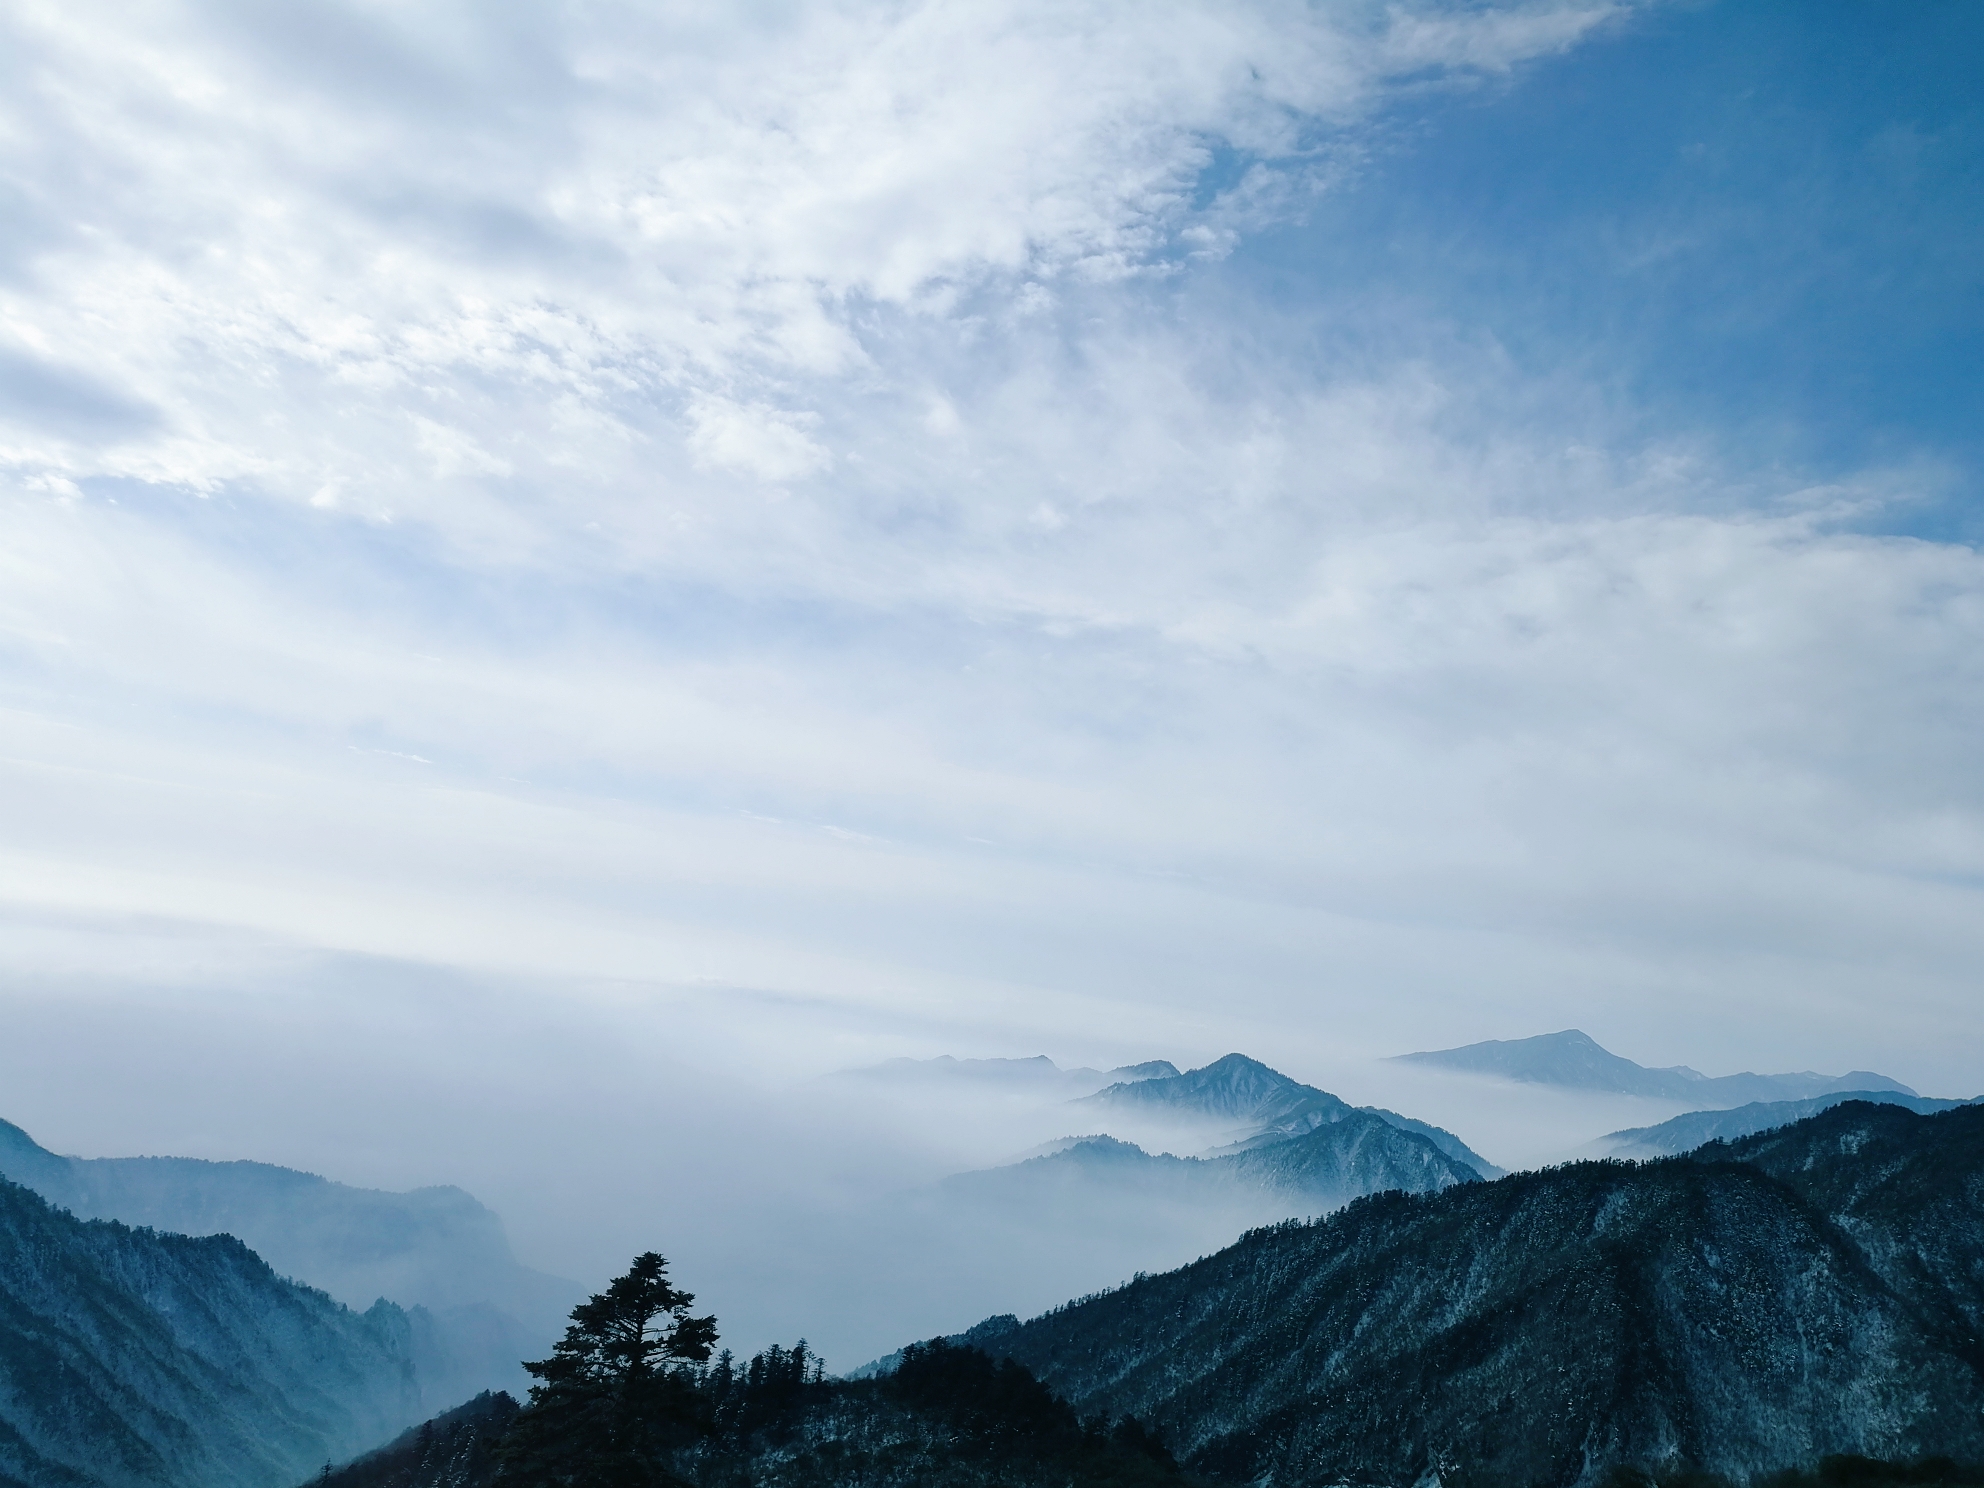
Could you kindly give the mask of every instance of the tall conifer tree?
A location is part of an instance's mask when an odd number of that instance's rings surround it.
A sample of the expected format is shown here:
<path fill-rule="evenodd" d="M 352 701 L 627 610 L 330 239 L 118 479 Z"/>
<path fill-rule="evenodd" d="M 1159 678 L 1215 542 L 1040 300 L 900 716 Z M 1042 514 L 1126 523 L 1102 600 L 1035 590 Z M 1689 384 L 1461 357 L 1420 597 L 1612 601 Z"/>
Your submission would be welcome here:
<path fill-rule="evenodd" d="M 680 1481 L 661 1466 L 662 1454 L 694 1433 L 700 1401 L 692 1383 L 680 1376 L 680 1365 L 707 1361 L 717 1334 L 715 1318 L 689 1316 L 693 1295 L 674 1288 L 667 1280 L 665 1258 L 651 1251 L 636 1257 L 629 1271 L 573 1311 L 572 1322 L 550 1358 L 524 1364 L 539 1381 L 505 1444 L 505 1482 L 524 1488 L 659 1488 Z"/>

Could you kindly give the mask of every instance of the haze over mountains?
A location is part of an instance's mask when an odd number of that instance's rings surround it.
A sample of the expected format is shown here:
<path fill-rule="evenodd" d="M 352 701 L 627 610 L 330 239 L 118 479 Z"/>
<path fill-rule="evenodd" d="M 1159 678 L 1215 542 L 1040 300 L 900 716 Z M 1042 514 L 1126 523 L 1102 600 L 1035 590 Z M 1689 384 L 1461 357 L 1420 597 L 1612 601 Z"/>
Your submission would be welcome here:
<path fill-rule="evenodd" d="M 1185 1072 L 1159 1060 L 1103 1073 L 1040 1060 L 904 1062 L 860 1075 L 895 1089 L 992 1089 L 1037 1120 L 1168 1129 L 1206 1142 L 1195 1152 L 1152 1151 L 1101 1130 L 1065 1137 L 1016 1162 L 954 1174 L 864 1216 L 882 1269 L 924 1252 L 980 1279 L 957 1296 L 993 1295 L 1019 1277 L 1090 1276 L 1089 1299 L 1023 1323 L 996 1316 L 959 1336 L 1019 1360 L 1082 1410 L 1154 1420 L 1195 1469 L 1222 1479 L 1410 1481 L 1464 1463 L 1505 1478 L 1569 1484 L 1613 1461 L 1687 1460 L 1738 1476 L 1836 1451 L 1984 1450 L 1984 1357 L 1965 1341 L 1984 1320 L 1984 1107 L 1887 1091 L 1698 1112 L 1612 1137 L 1635 1152 L 1777 1127 L 1648 1168 L 1578 1165 L 1503 1178 L 1456 1134 L 1386 1109 L 1361 1107 L 1237 1052 Z M 277 1488 L 325 1457 L 347 1456 L 480 1389 L 479 1373 L 544 1350 L 471 1323 L 500 1314 L 495 1299 L 547 1309 L 561 1283 L 517 1265 L 495 1216 L 457 1189 L 380 1194 L 265 1164 L 166 1158 L 64 1159 L 0 1124 L 0 1164 L 78 1215 L 10 1186 L 13 1246 L 56 1259 L 0 1276 L 0 1308 L 35 1345 L 9 1354 L 1 1475 L 32 1487 Z M 355 1310 L 276 1274 L 280 1268 L 430 1299 Z M 150 1226 L 232 1231 L 236 1238 L 182 1239 L 80 1216 L 117 1213 Z M 79 1401 L 116 1430 L 75 1434 L 61 1403 Z M 822 1272 L 822 1285 L 872 1286 L 859 1272 Z M 267 1438 L 260 1457 L 237 1449 L 244 1432 Z M 58 1396 L 22 1384 L 60 1378 Z M 233 1478 L 208 1465 L 233 1453 Z"/>
<path fill-rule="evenodd" d="M 1023 1323 L 993 1318 L 963 1337 L 1023 1363 L 1082 1409 L 1135 1413 L 1160 1425 L 1185 1461 L 1228 1480 L 1304 1484 L 1425 1481 L 1430 1474 L 1537 1483 L 1594 1482 L 1610 1463 L 1686 1463 L 1735 1477 L 1811 1463 L 1824 1453 L 1984 1455 L 1984 1228 L 1984 1107 L 1922 1118 L 1897 1107 L 1848 1102 L 1796 1126 L 1654 1165 L 1580 1164 L 1422 1195 L 1369 1198 L 1322 1222 L 1261 1230 L 1215 1256 Z"/>
<path fill-rule="evenodd" d="M 894 1371 L 926 1368 L 930 1348 L 898 1350 L 849 1386 L 788 1371 L 777 1388 L 758 1389 L 763 1358 L 751 1361 L 745 1415 L 681 1436 L 669 1469 L 695 1485 L 804 1482 L 826 1488 L 882 1483 L 1041 1484 L 1090 1481 L 1032 1460 L 1023 1417 L 982 1418 L 997 1398 L 1024 1399 L 1032 1381 L 995 1372 L 994 1359 L 1018 1364 L 1064 1400 L 1059 1419 L 1136 1422 L 1091 1442 L 1148 1443 L 1150 1427 L 1202 1482 L 1317 1488 L 1346 1483 L 1536 1484 L 1540 1488 L 1592 1488 L 1625 1467 L 1659 1480 L 1706 1471 L 1736 1483 L 1811 1469 L 1834 1452 L 1901 1463 L 1934 1457 L 1984 1461 L 1984 1105 L 1920 1117 L 1902 1106 L 1850 1100 L 1788 1127 L 1651 1164 L 1581 1163 L 1423 1192 L 1374 1194 L 1323 1220 L 1267 1226 L 1192 1264 L 1059 1306 L 1028 1322 L 997 1315 L 948 1340 L 959 1379 L 977 1378 L 969 1396 L 906 1434 L 884 1421 Z M 489 1449 L 466 1440 L 471 1416 L 500 1430 L 507 1417 L 493 1402 L 445 1419 L 338 1481 L 360 1488 L 490 1488 Z M 1952 1465 L 1890 1471 L 1861 1460 L 1853 1483 L 1973 1484 Z M 1094 1482 L 1153 1483 L 1171 1472 L 1161 1456 L 1145 1474 L 1115 1464 Z"/>
<path fill-rule="evenodd" d="M 1593 1143 L 1590 1155 L 1645 1160 L 1693 1151 L 1712 1141 L 1731 1141 L 1796 1123 L 1849 1100 L 1897 1106 L 1922 1116 L 1984 1102 L 1984 1096 L 1967 1101 L 1930 1098 L 1888 1090 L 1856 1092 L 1838 1092 L 1801 1101 L 1761 1102 L 1733 1108 L 1685 1113 L 1653 1126 L 1615 1131 Z"/>
<path fill-rule="evenodd" d="M 1167 1060 L 1064 1070 L 1049 1058 L 899 1060 L 835 1077 L 807 1102 L 850 1131 L 883 1135 L 863 1157 L 874 1175 L 860 1191 L 833 1177 L 797 1194 L 790 1217 L 810 1238 L 798 1269 L 767 1236 L 717 1257 L 730 1271 L 715 1298 L 755 1348 L 780 1317 L 791 1316 L 841 1364 L 875 1355 L 907 1335 L 958 1328 L 987 1311 L 1036 1308 L 1215 1251 L 1252 1226 L 1327 1213 L 1365 1192 L 1428 1191 L 1501 1174 L 1464 1124 L 1457 1131 L 1371 1101 L 1385 1090 L 1455 1093 L 1488 1105 L 1499 1091 L 1531 1092 L 1632 1118 L 1642 1097 L 1459 1075 L 1411 1061 L 1371 1069 L 1415 1072 L 1410 1080 L 1365 1082 L 1354 1102 L 1237 1052 L 1184 1072 Z M 234 1232 L 277 1268 L 363 1310 L 381 1295 L 407 1309 L 421 1384 L 429 1400 L 463 1399 L 484 1387 L 523 1388 L 516 1360 L 541 1355 L 579 1289 L 517 1264 L 497 1217 L 457 1188 L 391 1193 L 350 1187 L 272 1165 L 163 1158 L 69 1159 L 44 1150 L 19 1129 L 0 1126 L 0 1170 L 77 1212 L 188 1233 Z M 1798 1117 L 1796 1111 L 1749 1113 L 1750 1125 L 1676 1126 L 1665 1136 L 1618 1135 L 1647 1152 Z M 1567 1127 L 1552 1146 L 1566 1156 L 1605 1126 Z M 1470 1109 L 1450 1098 L 1442 1112 Z"/>
<path fill-rule="evenodd" d="M 1451 1133 L 1391 1112 L 1364 1111 L 1238 1054 L 1185 1075 L 1162 1059 L 1106 1070 L 1060 1070 L 1050 1059 L 900 1061 L 841 1080 L 849 1092 L 889 1093 L 891 1118 L 912 1129 L 951 1092 L 965 1096 L 964 1115 L 937 1115 L 937 1129 L 996 1110 L 1000 1121 L 1065 1133 L 1048 1160 L 914 1180 L 907 1172 L 874 1197 L 811 1213 L 809 1267 L 842 1279 L 814 1290 L 879 1296 L 840 1359 L 922 1328 L 956 1327 L 989 1304 L 1039 1306 L 1219 1248 L 1251 1225 L 1326 1211 L 1374 1189 L 1439 1187 L 1496 1170 Z M 78 1159 L 49 1152 L 18 1127 L 0 1125 L 0 1170 L 76 1213 L 189 1234 L 234 1233 L 283 1273 L 363 1309 L 382 1296 L 405 1309 L 419 1384 L 427 1404 L 446 1404 L 490 1387 L 523 1390 L 518 1359 L 542 1356 L 579 1289 L 516 1263 L 497 1217 L 458 1188 L 392 1193 L 352 1187 L 272 1164 L 158 1157 Z M 1149 1132 L 1153 1113 L 1162 1128 L 1194 1138 L 1182 1152 L 1140 1151 L 1125 1139 Z M 1122 1091 L 1150 1085 L 1155 1095 L 1140 1106 L 1122 1103 Z M 1104 1132 L 1112 1139 L 1085 1146 L 1065 1139 Z M 804 1326 L 816 1337 L 834 1337 L 814 1316 Z"/>
<path fill-rule="evenodd" d="M 519 1265 L 497 1216 L 459 1188 L 439 1187 L 396 1193 L 357 1188 L 272 1164 L 171 1157 L 71 1159 L 46 1151 L 18 1127 L 0 1120 L 0 1173 L 83 1219 L 104 1219 L 189 1236 L 232 1234 L 277 1270 L 362 1311 L 381 1297 L 409 1311 L 410 1344 L 419 1362 L 421 1386 L 429 1403 L 452 1403 L 488 1388 L 523 1389 L 528 1382 L 517 1361 L 543 1351 L 562 1329 L 564 1314 L 584 1293 L 578 1285 Z"/>
<path fill-rule="evenodd" d="M 855 1074 L 896 1088 L 997 1090 L 1001 1099 L 1034 1109 L 1039 1121 L 1064 1120 L 1066 1133 L 1007 1162 L 954 1174 L 927 1189 L 888 1227 L 897 1237 L 921 1232 L 926 1252 L 988 1246 L 987 1269 L 1031 1265 L 1075 1291 L 1204 1255 L 1246 1228 L 1328 1213 L 1366 1193 L 1429 1192 L 1502 1175 L 1503 1170 L 1451 1130 L 1381 1106 L 1357 1105 L 1238 1052 L 1182 1072 L 1161 1060 L 1124 1068 L 1098 1089 L 1069 1098 L 1066 1093 L 1106 1078 L 1097 1070 L 1060 1071 L 1049 1059 L 899 1061 Z M 1673 1108 L 1676 1088 L 1715 1101 L 1733 1089 L 1731 1083 L 1646 1070 L 1575 1032 L 1490 1046 L 1491 1060 L 1463 1050 L 1463 1072 L 1472 1080 L 1490 1063 L 1509 1088 L 1568 1089 L 1580 1096 Z M 1760 1107 L 1703 1129 L 1701 1137 L 1744 1134 L 1810 1114 L 1818 1106 L 1782 1111 Z M 1695 1127 L 1677 1122 L 1670 1135 L 1640 1141 L 1680 1143 Z M 1747 1081 L 1785 1079 L 1799 1089 L 1826 1076 L 1747 1077 Z M 1911 1095 L 1887 1092 L 1924 1110 L 1941 1108 Z M 1558 1143 L 1567 1156 L 1577 1145 L 1568 1130 Z M 1405 1066 L 1435 1070 L 1438 1063 L 1407 1059 Z"/>
<path fill-rule="evenodd" d="M 316 1290 L 285 1280 L 238 1239 L 227 1236 L 191 1238 L 72 1217 L 20 1185 L 0 1181 L 0 1481 L 23 1488 L 291 1488 L 328 1461 L 366 1449 L 436 1407 L 416 1383 L 413 1329 L 405 1312 L 387 1302 L 356 1313 Z"/>
<path fill-rule="evenodd" d="M 1650 1069 L 1608 1051 L 1578 1029 L 1515 1040 L 1492 1040 L 1450 1049 L 1396 1055 L 1397 1061 L 1574 1090 L 1602 1091 L 1681 1102 L 1699 1108 L 1722 1108 L 1757 1102 L 1800 1100 L 1831 1093 L 1885 1090 L 1913 1096 L 1916 1092 L 1890 1077 L 1862 1070 L 1838 1076 L 1806 1072 L 1770 1075 L 1747 1073 L 1712 1078 L 1686 1066 Z"/>
<path fill-rule="evenodd" d="M 977 1203 L 1082 1215 L 1088 1205 L 1133 1212 L 1163 1207 L 1253 1215 L 1258 1222 L 1333 1211 L 1361 1195 L 1388 1190 L 1423 1192 L 1481 1180 L 1479 1173 L 1415 1134 L 1403 1132 L 1378 1118 L 1353 1112 L 1347 1120 L 1267 1145 L 1207 1158 L 1155 1154 L 1103 1134 L 1076 1139 L 1057 1152 L 1014 1165 L 955 1176 L 942 1185 L 948 1194 Z"/>
<path fill-rule="evenodd" d="M 1388 1111 L 1361 1109 L 1236 1052 L 1183 1074 L 1163 1060 L 1112 1073 L 1134 1075 L 1067 1103 L 1087 1120 L 1126 1114 L 1167 1119 L 1180 1131 L 1212 1131 L 1214 1145 L 1196 1154 L 1154 1153 L 1105 1132 L 1066 1138 L 1015 1164 L 953 1176 L 940 1187 L 947 1198 L 1018 1215 L 1033 1214 L 1053 1224 L 1098 1228 L 1107 1222 L 1097 1209 L 1142 1216 L 1153 1229 L 1164 1211 L 1221 1214 L 1227 1223 L 1256 1222 L 1327 1212 L 1361 1195 L 1393 1189 L 1418 1193 L 1500 1174 L 1451 1133 Z"/>
<path fill-rule="evenodd" d="M 1373 1106 L 1354 1108 L 1329 1092 L 1301 1083 L 1245 1055 L 1233 1053 L 1196 1070 L 1112 1085 L 1076 1104 L 1105 1110 L 1182 1113 L 1235 1123 L 1229 1145 L 1248 1148 L 1285 1140 L 1362 1115 L 1374 1117 L 1396 1129 L 1415 1134 L 1481 1176 L 1499 1176 L 1502 1170 L 1479 1155 L 1452 1133 L 1427 1123 Z"/>
<path fill-rule="evenodd" d="M 908 1133 L 962 1133 L 985 1154 L 839 1209 L 810 1227 L 813 1266 L 835 1257 L 841 1288 L 871 1299 L 857 1325 L 834 1333 L 833 1356 L 841 1367 L 884 1351 L 914 1333 L 953 1330 L 983 1313 L 985 1302 L 1033 1309 L 1218 1249 L 1252 1226 L 1333 1209 L 1362 1193 L 1396 1185 L 1418 1189 L 1477 1179 L 1482 1170 L 1442 1149 L 1473 1155 L 1457 1137 L 1403 1117 L 1384 1119 L 1237 1053 L 1185 1073 L 1159 1059 L 1112 1070 L 1063 1070 L 1046 1059 L 902 1061 L 837 1076 L 824 1087 L 870 1119 L 888 1121 Z"/>

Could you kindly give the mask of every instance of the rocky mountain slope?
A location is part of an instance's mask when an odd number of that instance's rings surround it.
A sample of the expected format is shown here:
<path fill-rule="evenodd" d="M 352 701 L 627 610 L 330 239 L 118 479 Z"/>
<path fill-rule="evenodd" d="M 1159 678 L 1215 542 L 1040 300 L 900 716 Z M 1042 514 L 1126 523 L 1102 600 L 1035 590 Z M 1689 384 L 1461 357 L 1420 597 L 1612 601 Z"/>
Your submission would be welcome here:
<path fill-rule="evenodd" d="M 438 1409 L 490 1387 L 525 1388 L 517 1360 L 547 1348 L 580 1290 L 576 1285 L 527 1269 L 515 1259 L 499 1218 L 460 1188 L 437 1187 L 397 1193 L 356 1188 L 272 1164 L 161 1157 L 78 1159 L 47 1152 L 16 1126 L 0 1121 L 0 1173 L 82 1218 L 101 1218 L 188 1235 L 232 1234 L 282 1273 L 323 1289 L 349 1306 L 363 1308 L 382 1297 L 416 1311 L 411 1320 L 426 1402 Z"/>
<path fill-rule="evenodd" d="M 1021 1361 L 1079 1409 L 1134 1414 L 1155 1423 L 1187 1464 L 1229 1478 L 1287 1485 L 1368 1482 L 1593 1483 L 1615 1463 L 1688 1464 L 1735 1477 L 1810 1464 L 1828 1453 L 1984 1459 L 1984 1106 L 1925 1117 L 1894 1107 L 1847 1103 L 1793 1127 L 1653 1164 L 1586 1163 L 1421 1194 L 1367 1197 L 1330 1219 L 1254 1232 L 1223 1252 L 1019 1325 L 983 1324 L 972 1340 Z"/>
<path fill-rule="evenodd" d="M 1643 1160 L 1685 1153 L 1712 1141 L 1731 1141 L 1798 1122 L 1850 1100 L 1896 1105 L 1922 1116 L 1984 1101 L 1984 1096 L 1972 1102 L 1929 1098 L 1892 1091 L 1844 1091 L 1800 1101 L 1758 1102 L 1730 1109 L 1689 1112 L 1653 1126 L 1625 1129 L 1607 1134 L 1592 1145 L 1588 1155 Z"/>
<path fill-rule="evenodd" d="M 286 1281 L 238 1240 L 224 1236 L 195 1239 L 72 1217 L 18 1184 L 0 1182 L 0 1480 L 24 1488 L 289 1488 L 324 1465 L 385 1440 L 420 1414 L 408 1319 L 390 1303 L 356 1314 L 320 1292 Z"/>
<path fill-rule="evenodd" d="M 1748 1073 L 1712 1078 L 1685 1066 L 1647 1068 L 1608 1051 L 1576 1029 L 1518 1040 L 1492 1040 L 1445 1050 L 1418 1052 L 1395 1057 L 1399 1061 L 1568 1089 L 1602 1091 L 1678 1101 L 1701 1109 L 1734 1107 L 1748 1103 L 1799 1100 L 1836 1092 L 1890 1091 L 1912 1096 L 1917 1093 L 1892 1078 L 1864 1070 L 1838 1076 L 1808 1072 L 1768 1075 Z"/>

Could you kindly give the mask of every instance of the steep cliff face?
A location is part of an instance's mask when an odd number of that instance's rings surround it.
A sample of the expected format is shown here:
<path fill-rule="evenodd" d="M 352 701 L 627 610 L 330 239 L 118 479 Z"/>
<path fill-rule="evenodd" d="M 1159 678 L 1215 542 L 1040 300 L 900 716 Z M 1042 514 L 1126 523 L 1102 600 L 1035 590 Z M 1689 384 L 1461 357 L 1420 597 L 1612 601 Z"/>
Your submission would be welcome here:
<path fill-rule="evenodd" d="M 1287 1484 L 1443 1479 L 1542 1484 L 1589 1483 L 1613 1463 L 1687 1462 L 1733 1476 L 1808 1463 L 1825 1454 L 1984 1456 L 1984 1390 L 1976 1324 L 1984 1294 L 1984 1109 L 1923 1118 L 1895 1109 L 1850 1106 L 1703 1160 L 1580 1165 L 1417 1196 L 1379 1195 L 1321 1223 L 1258 1232 L 1215 1256 L 981 1340 L 1027 1365 L 1080 1408 L 1155 1420 L 1187 1461 L 1227 1477 Z"/>
<path fill-rule="evenodd" d="M 407 1317 L 388 1303 L 357 1314 L 317 1291 L 286 1281 L 239 1241 L 225 1235 L 196 1239 L 75 1218 L 11 1182 L 0 1182 L 0 1478 L 35 1488 L 286 1488 L 323 1466 L 383 1441 L 419 1415 Z"/>

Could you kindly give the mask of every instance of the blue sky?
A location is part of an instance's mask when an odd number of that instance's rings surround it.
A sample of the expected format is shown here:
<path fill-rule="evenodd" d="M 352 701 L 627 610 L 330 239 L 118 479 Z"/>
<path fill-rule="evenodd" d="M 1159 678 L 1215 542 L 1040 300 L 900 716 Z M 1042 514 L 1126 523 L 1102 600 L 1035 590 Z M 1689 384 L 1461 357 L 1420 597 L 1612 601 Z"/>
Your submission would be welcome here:
<path fill-rule="evenodd" d="M 1577 1027 L 1649 1065 L 1884 1070 L 1935 1094 L 1976 1094 L 1984 920 L 1984 571 L 1978 540 L 1980 29 L 1976 7 L 1629 3 L 797 4 L 728 11 L 317 2 L 289 7 L 17 5 L 0 22 L 0 910 L 11 1015 L 38 1034 L 0 1057 L 16 1120 L 70 1151 L 176 1150 L 299 1162 L 363 1182 L 465 1181 L 496 1203 L 531 1182 L 483 1138 L 490 1093 L 416 1099 L 371 1030 L 499 1072 L 503 1090 L 563 1090 L 550 1121 L 568 1151 L 609 1121 L 540 1030 L 606 1028 L 630 1061 L 788 1081 L 891 1054 L 1033 1055 L 1101 1065 L 1252 1050 L 1313 1078 L 1401 1049 Z M 536 1238 L 606 1263 L 640 1236 L 576 1202 Z M 370 1136 L 349 1127 L 351 1084 L 380 1092 Z"/>
<path fill-rule="evenodd" d="M 1948 466 L 1948 488 L 1877 519 L 1888 530 L 1974 539 L 1979 446 L 1980 276 L 1980 113 L 1972 80 L 1984 30 L 1974 6 L 1710 5 L 1649 8 L 1567 55 L 1538 62 L 1516 81 L 1400 104 L 1385 117 L 1391 133 L 1349 188 L 1325 195 L 1300 222 L 1260 234 L 1224 265 L 1222 288 L 1343 319 L 1378 349 L 1390 346 L 1402 306 L 1457 335 L 1492 339 L 1519 376 L 1541 379 L 1569 371 L 1650 432 L 1674 425 L 1713 432 L 1733 457 L 1821 475 L 1913 460 Z"/>

